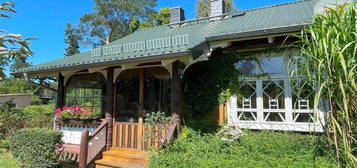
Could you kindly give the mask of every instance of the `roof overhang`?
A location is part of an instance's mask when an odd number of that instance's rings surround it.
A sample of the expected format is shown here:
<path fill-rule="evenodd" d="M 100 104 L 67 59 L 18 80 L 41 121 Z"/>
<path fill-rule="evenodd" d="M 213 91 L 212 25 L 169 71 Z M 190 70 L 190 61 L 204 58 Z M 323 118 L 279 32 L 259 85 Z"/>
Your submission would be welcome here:
<path fill-rule="evenodd" d="M 25 74 L 29 77 L 38 76 L 51 76 L 55 74 L 63 71 L 76 70 L 81 69 L 81 70 L 85 69 L 89 69 L 95 67 L 104 67 L 119 66 L 123 64 L 134 63 L 138 62 L 142 63 L 155 61 L 169 59 L 178 58 L 178 59 L 182 57 L 189 56 L 191 54 L 189 50 L 185 50 L 187 51 L 183 51 L 167 54 L 161 54 L 153 55 L 146 57 L 133 58 L 120 60 L 107 61 L 103 62 L 87 64 L 59 67 L 55 67 L 48 69 L 43 69 L 30 71 L 22 72 L 17 72 L 11 73 L 15 76 L 21 76 Z"/>
<path fill-rule="evenodd" d="M 303 23 L 301 24 L 292 25 L 281 27 L 275 27 L 258 29 L 250 31 L 245 32 L 241 32 L 229 33 L 219 35 L 208 37 L 206 38 L 208 42 L 224 40 L 236 39 L 243 38 L 259 36 L 270 35 L 282 33 L 285 33 L 301 31 L 313 23 Z"/>

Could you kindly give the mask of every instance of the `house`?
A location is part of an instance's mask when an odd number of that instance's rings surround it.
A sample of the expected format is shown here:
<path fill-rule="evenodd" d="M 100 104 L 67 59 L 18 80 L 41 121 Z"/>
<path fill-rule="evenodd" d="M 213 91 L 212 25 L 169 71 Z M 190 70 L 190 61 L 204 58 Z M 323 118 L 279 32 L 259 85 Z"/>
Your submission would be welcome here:
<path fill-rule="evenodd" d="M 286 64 L 292 59 L 298 58 L 300 50 L 294 49 L 278 50 L 267 53 L 258 52 L 275 46 L 288 45 L 298 40 L 291 34 L 300 33 L 303 29 L 312 24 L 314 15 L 323 12 L 326 5 L 331 5 L 330 1 L 306 0 L 253 9 L 230 14 L 223 13 L 224 7 L 222 0 L 212 0 L 212 9 L 210 17 L 184 21 L 184 11 L 180 8 L 171 8 L 171 24 L 146 29 L 139 31 L 106 45 L 83 53 L 23 69 L 16 73 L 23 73 L 29 77 L 37 77 L 52 76 L 57 78 L 58 83 L 57 108 L 79 104 L 84 106 L 88 104 L 103 110 L 103 122 L 94 124 L 74 123 L 70 124 L 57 121 L 55 127 L 66 132 L 66 142 L 72 144 L 67 148 L 74 153 L 80 143 L 80 164 L 84 166 L 95 160 L 105 147 L 107 151 L 102 154 L 104 159 L 95 161 L 98 167 L 127 165 L 127 167 L 134 166 L 139 166 L 145 163 L 142 150 L 149 146 L 159 147 L 162 143 L 172 139 L 176 131 L 181 125 L 181 112 L 182 96 L 181 77 L 197 64 L 207 61 L 214 57 L 219 57 L 229 51 L 251 51 L 255 61 L 242 59 L 234 64 L 237 71 L 246 76 L 240 79 L 241 83 L 238 88 L 243 92 L 239 96 L 233 95 L 228 102 L 221 106 L 219 112 L 218 119 L 222 125 L 226 117 L 228 125 L 249 129 L 262 129 L 307 132 L 323 132 L 325 106 L 322 100 L 318 112 L 313 113 L 313 98 L 311 94 L 313 86 L 303 85 L 303 76 L 290 81 Z M 171 114 L 174 119 L 173 124 L 168 126 L 143 126 L 144 113 L 158 111 Z M 142 142 L 142 138 L 146 134 L 154 135 Z M 80 132 L 88 127 L 92 138 L 87 137 L 88 131 Z M 256 74 L 268 74 L 265 76 L 254 77 Z M 304 90 L 303 94 L 298 94 L 298 90 Z M 134 157 L 127 154 L 136 153 Z"/>
<path fill-rule="evenodd" d="M 32 94 L 0 94 L 0 104 L 5 104 L 3 103 L 11 101 L 11 106 L 18 108 L 23 108 L 27 106 L 31 105 L 32 98 Z"/>

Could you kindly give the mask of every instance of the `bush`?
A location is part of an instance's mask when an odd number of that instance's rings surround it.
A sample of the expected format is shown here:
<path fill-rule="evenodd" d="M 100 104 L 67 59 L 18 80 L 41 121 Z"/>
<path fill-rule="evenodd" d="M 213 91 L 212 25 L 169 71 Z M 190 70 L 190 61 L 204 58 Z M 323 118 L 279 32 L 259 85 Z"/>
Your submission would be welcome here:
<path fill-rule="evenodd" d="M 58 131 L 48 129 L 38 128 L 31 129 L 23 129 L 13 132 L 13 133 L 10 139 L 11 143 L 11 147 L 10 149 L 15 159 L 19 162 L 21 167 L 26 168 L 48 168 L 57 167 L 59 163 L 58 163 L 55 151 L 56 146 L 62 143 L 61 139 L 62 133 Z"/>
<path fill-rule="evenodd" d="M 4 104 L 0 106 L 0 139 L 4 139 L 4 138 L 8 137 L 9 134 L 14 131 L 23 128 L 25 125 L 26 117 L 22 109 L 15 108 L 11 107 L 11 102 L 4 102 Z"/>
<path fill-rule="evenodd" d="M 33 105 L 25 107 L 24 110 L 25 115 L 27 116 L 26 127 L 33 128 L 52 128 L 52 122 L 54 118 L 54 107 L 56 107 L 52 104 L 48 105 Z"/>
<path fill-rule="evenodd" d="M 264 132 L 254 133 L 249 133 L 238 141 L 233 142 L 223 141 L 220 137 L 209 134 L 203 135 L 194 132 L 190 129 L 183 129 L 184 131 L 176 141 L 163 150 L 158 153 L 153 153 L 150 160 L 149 167 L 154 168 L 189 168 L 193 167 L 226 168 L 253 168 L 280 167 L 303 168 L 314 167 L 319 168 L 337 167 L 332 159 L 327 156 L 317 154 L 318 145 L 316 144 L 317 140 L 316 136 L 287 133 Z"/>

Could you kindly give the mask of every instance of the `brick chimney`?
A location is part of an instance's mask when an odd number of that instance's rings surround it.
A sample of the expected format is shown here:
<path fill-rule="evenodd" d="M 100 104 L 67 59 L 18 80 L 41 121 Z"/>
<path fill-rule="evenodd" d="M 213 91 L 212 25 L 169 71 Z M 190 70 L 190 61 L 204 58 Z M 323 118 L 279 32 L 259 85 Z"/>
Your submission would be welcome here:
<path fill-rule="evenodd" d="M 224 0 L 211 0 L 211 4 L 210 4 L 211 6 L 210 17 L 220 16 L 224 14 L 225 12 L 225 5 Z"/>
<path fill-rule="evenodd" d="M 170 8 L 170 24 L 174 23 L 178 23 L 185 20 L 184 10 L 180 7 L 173 7 L 175 8 Z"/>

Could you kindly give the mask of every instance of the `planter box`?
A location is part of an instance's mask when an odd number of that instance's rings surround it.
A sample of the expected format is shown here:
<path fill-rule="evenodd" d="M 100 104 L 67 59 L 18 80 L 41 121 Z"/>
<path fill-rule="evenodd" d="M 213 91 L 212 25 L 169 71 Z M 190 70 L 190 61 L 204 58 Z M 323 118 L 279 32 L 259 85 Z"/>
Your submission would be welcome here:
<path fill-rule="evenodd" d="M 60 125 L 60 130 L 62 131 L 63 135 L 62 139 L 64 143 L 69 144 L 79 145 L 80 143 L 81 138 L 81 134 L 84 129 L 86 129 L 88 130 L 90 135 L 95 131 L 98 126 L 100 126 L 101 122 L 97 120 L 90 121 L 88 120 L 83 121 L 77 120 L 56 120 Z"/>

